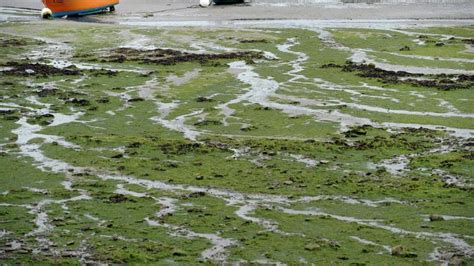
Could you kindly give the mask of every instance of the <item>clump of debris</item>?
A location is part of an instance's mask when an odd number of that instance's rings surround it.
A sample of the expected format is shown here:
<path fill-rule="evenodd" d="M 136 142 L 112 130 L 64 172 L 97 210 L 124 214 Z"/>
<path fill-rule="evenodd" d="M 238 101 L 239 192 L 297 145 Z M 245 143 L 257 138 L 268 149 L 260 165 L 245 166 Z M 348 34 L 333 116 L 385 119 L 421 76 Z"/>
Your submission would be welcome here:
<path fill-rule="evenodd" d="M 148 64 L 171 65 L 187 62 L 193 62 L 207 63 L 208 61 L 229 59 L 234 60 L 252 61 L 254 59 L 263 59 L 264 57 L 261 52 L 251 51 L 241 51 L 221 53 L 197 53 L 187 52 L 171 49 L 163 49 L 159 48 L 150 50 L 143 50 L 131 48 L 118 48 L 110 51 L 108 55 L 100 57 L 103 62 L 111 62 L 122 63 L 127 61 L 138 62 Z"/>
<path fill-rule="evenodd" d="M 382 69 L 377 67 L 373 64 L 357 64 L 351 61 L 346 61 L 344 65 L 332 64 L 327 64 L 320 66 L 323 68 L 339 68 L 345 72 L 356 72 L 359 77 L 378 79 L 380 82 L 394 84 L 407 84 L 415 86 L 435 88 L 442 90 L 465 89 L 474 88 L 474 75 L 458 74 L 460 75 L 452 74 L 442 74 L 432 75 L 411 73 L 404 71 L 391 71 Z"/>

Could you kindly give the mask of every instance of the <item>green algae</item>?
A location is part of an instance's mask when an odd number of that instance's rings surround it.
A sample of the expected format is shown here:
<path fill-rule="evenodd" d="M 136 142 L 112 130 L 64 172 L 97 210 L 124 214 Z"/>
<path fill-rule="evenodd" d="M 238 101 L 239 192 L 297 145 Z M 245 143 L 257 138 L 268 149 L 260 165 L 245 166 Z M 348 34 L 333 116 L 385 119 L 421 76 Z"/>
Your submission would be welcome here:
<path fill-rule="evenodd" d="M 407 123 L 473 129 L 472 117 L 451 117 L 377 112 L 352 108 L 350 104 L 413 112 L 459 113 L 473 114 L 470 89 L 446 91 L 403 84 L 388 84 L 337 69 L 321 68 L 326 64 L 343 64 L 352 53 L 329 45 L 314 32 L 307 30 L 195 29 L 189 28 L 156 29 L 67 23 L 68 27 L 58 30 L 49 23 L 1 26 L 2 40 L 14 35 L 31 36 L 18 51 L 0 46 L 0 53 L 11 61 L 43 44 L 34 40 L 39 37 L 68 45 L 71 50 L 71 62 L 89 64 L 117 72 L 112 75 L 86 70 L 75 76 L 2 76 L 0 107 L 13 109 L 1 114 L 0 137 L 1 194 L 0 232 L 8 232 L 0 241 L 3 263 L 79 264 L 90 261 L 117 264 L 188 264 L 234 262 L 258 263 L 383 264 L 434 264 L 432 253 L 437 248 L 443 252 L 456 251 L 470 264 L 469 253 L 436 234 L 450 233 L 472 246 L 472 187 L 447 183 L 440 170 L 461 177 L 467 185 L 472 184 L 472 140 L 455 137 L 444 131 L 384 126 L 342 126 L 336 119 L 319 119 L 312 113 L 293 113 L 245 100 L 227 105 L 236 111 L 227 118 L 219 107 L 252 90 L 227 65 L 240 59 L 218 59 L 207 62 L 186 62 L 163 66 L 137 62 L 109 63 L 96 60 L 96 55 L 140 39 L 145 45 L 192 50 L 195 43 L 221 54 L 219 46 L 246 51 L 262 50 L 273 53 L 279 59 L 258 59 L 248 63 L 260 78 L 274 80 L 280 84 L 277 92 L 264 100 L 289 108 L 316 109 L 328 114 L 340 113 L 377 122 Z M 374 58 L 396 64 L 472 70 L 471 64 L 458 64 L 411 58 L 388 57 L 385 52 L 435 57 L 472 59 L 462 52 L 464 43 L 458 37 L 443 46 L 435 46 L 441 37 L 429 36 L 426 46 L 413 44 L 413 37 L 398 31 L 354 29 L 331 29 L 334 40 L 353 49 L 372 49 Z M 43 127 L 34 133 L 60 137 L 78 148 L 72 148 L 57 141 L 46 141 L 41 135 L 28 143 L 38 145 L 41 156 L 66 164 L 70 168 L 55 172 L 25 153 L 25 143 L 16 143 L 22 117 L 29 125 Z M 216 245 L 202 234 L 210 234 L 235 241 L 215 257 L 205 258 L 202 253 Z M 304 53 L 309 57 L 300 61 L 302 79 L 290 82 L 298 55 L 277 48 L 289 39 L 297 40 L 289 50 Z M 326 196 L 315 201 L 275 202 L 253 199 L 253 194 L 279 196 L 291 201 L 307 196 Z M 215 196 L 207 187 L 230 193 L 240 193 L 250 200 L 232 202 L 232 197 Z M 395 174 L 387 161 L 409 155 L 407 165 Z M 71 116 L 79 112 L 81 116 L 73 122 L 50 126 L 58 114 Z M 470 27 L 444 31 L 434 28 L 432 33 L 465 36 Z M 145 180 L 185 187 L 178 189 L 162 189 L 145 185 Z M 41 227 L 36 220 L 42 212 L 47 215 L 46 224 L 52 226 L 39 233 L 28 234 Z M 198 74 L 182 84 L 175 84 L 169 76 L 181 77 L 197 69 Z M 453 220 L 429 221 L 430 214 L 462 217 Z M 397 233 L 363 221 L 372 221 L 412 233 Z M 407 250 L 406 256 L 392 256 L 391 249 L 399 244 Z M 13 240 L 23 240 L 22 249 L 7 250 Z M 46 114 L 38 114 L 30 109 L 46 108 L 42 104 L 52 104 Z M 195 140 L 183 137 L 188 129 L 199 133 Z M 285 208 L 312 214 L 290 214 L 283 212 Z M 53 247 L 41 244 L 42 236 L 53 242 Z M 206 189 L 200 192 L 187 191 L 188 186 Z M 36 255 L 24 253 L 35 248 L 43 249 Z M 247 206 L 254 207 L 244 215 L 238 211 Z M 139 92 L 152 82 L 150 93 Z M 168 112 L 159 106 L 175 104 Z M 174 207 L 160 200 L 173 199 Z M 89 196 L 81 200 L 71 200 L 83 194 Z M 373 244 L 362 243 L 354 237 L 367 240 Z M 125 182 L 126 177 L 142 182 Z M 399 51 L 405 46 L 410 46 L 410 51 Z M 118 177 L 108 181 L 103 175 Z M 47 199 L 50 203 L 35 209 Z M 69 191 L 63 181 L 71 182 Z M 444 147 L 448 152 L 436 152 Z M 163 210 L 170 213 L 156 215 Z"/>
<path fill-rule="evenodd" d="M 373 30 L 348 30 L 344 29 L 335 31 L 333 35 L 336 41 L 340 42 L 345 45 L 352 48 L 369 49 L 379 52 L 391 52 L 403 54 L 423 56 L 469 59 L 473 59 L 473 55 L 468 53 L 464 53 L 465 47 L 464 37 L 462 32 L 465 28 L 461 28 L 459 33 L 455 37 L 451 39 L 444 36 L 426 36 L 422 34 L 405 34 L 400 32 Z M 420 39 L 427 44 L 421 45 L 413 40 Z M 404 47 L 409 47 L 409 50 L 403 51 Z"/>

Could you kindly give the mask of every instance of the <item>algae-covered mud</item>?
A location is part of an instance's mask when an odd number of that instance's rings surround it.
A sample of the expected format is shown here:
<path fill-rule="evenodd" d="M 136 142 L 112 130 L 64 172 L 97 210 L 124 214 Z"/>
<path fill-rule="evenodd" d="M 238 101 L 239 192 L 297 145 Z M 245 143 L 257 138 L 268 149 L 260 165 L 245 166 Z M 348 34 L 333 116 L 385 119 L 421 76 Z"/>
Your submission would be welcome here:
<path fill-rule="evenodd" d="M 0 26 L 0 262 L 5 263 L 119 264 L 123 263 L 200 264 L 427 264 L 471 264 L 474 253 L 473 143 L 474 121 L 474 78 L 473 27 L 386 29 L 331 28 L 299 29 L 263 28 L 165 28 L 55 22 L 8 23 Z"/>

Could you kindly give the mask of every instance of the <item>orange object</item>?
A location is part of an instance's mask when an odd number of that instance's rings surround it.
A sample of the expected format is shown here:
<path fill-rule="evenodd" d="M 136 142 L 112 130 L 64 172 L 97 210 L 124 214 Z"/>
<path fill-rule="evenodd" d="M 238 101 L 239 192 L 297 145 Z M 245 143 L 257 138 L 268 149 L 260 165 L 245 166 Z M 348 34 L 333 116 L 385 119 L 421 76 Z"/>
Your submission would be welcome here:
<path fill-rule="evenodd" d="M 84 15 L 102 12 L 106 10 L 115 10 L 114 6 L 119 4 L 119 0 L 42 0 L 43 4 L 52 11 L 54 17 L 60 17 L 68 15 Z"/>

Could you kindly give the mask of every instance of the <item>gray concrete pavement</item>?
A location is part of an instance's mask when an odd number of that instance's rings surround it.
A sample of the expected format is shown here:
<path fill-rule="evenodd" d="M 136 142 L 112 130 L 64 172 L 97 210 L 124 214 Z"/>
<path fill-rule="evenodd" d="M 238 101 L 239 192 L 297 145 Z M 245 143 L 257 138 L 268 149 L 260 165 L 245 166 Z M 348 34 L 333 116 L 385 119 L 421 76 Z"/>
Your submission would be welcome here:
<path fill-rule="evenodd" d="M 177 21 L 188 20 L 212 20 L 216 21 L 225 20 L 280 19 L 319 19 L 326 20 L 349 19 L 474 19 L 474 0 L 252 0 L 251 5 L 221 6 L 213 6 L 209 8 L 201 8 L 197 7 L 199 0 L 121 0 L 121 4 L 117 8 L 118 17 L 134 17 L 147 16 L 152 20 Z M 42 5 L 40 0 L 0 0 L 0 6 L 9 6 L 40 9 Z M 369 2 L 374 4 L 358 3 L 349 3 L 362 1 Z"/>

